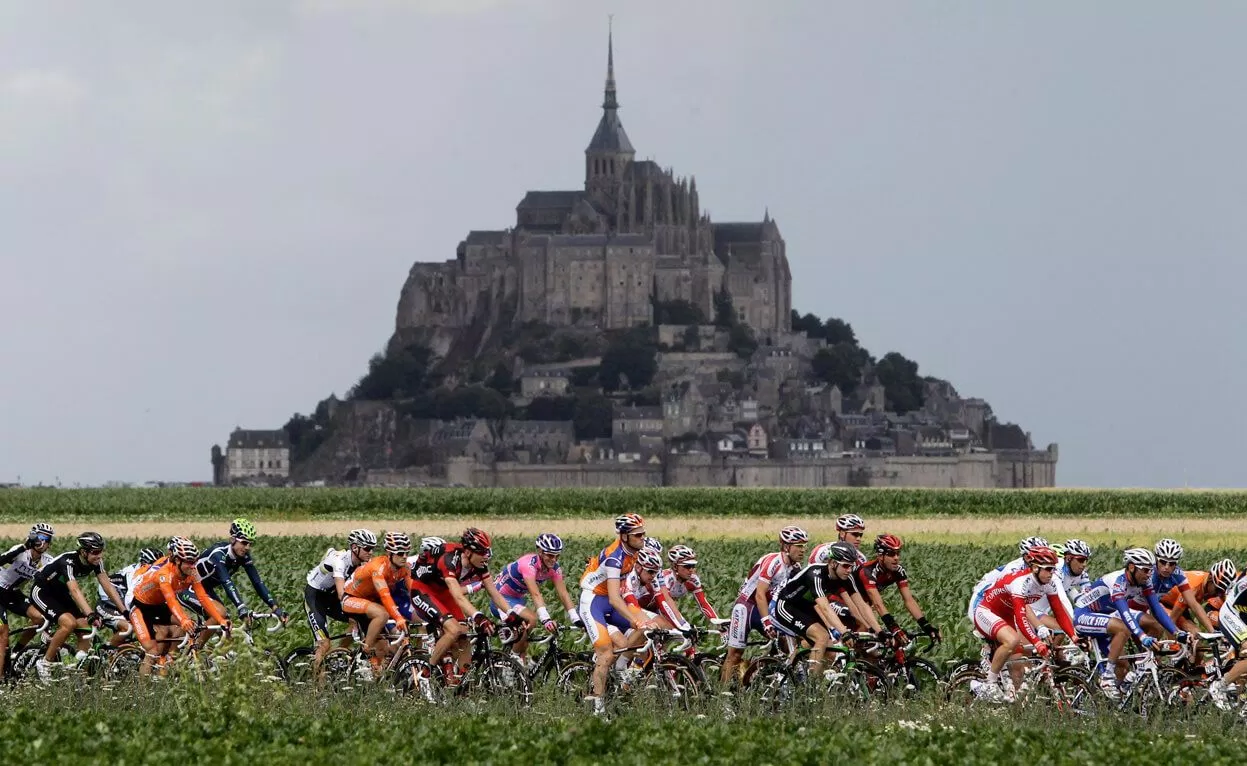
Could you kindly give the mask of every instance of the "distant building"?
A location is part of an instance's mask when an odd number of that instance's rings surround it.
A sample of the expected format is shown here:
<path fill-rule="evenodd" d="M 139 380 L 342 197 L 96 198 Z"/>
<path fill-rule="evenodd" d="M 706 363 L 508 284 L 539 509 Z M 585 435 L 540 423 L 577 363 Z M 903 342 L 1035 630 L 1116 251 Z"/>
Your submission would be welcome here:
<path fill-rule="evenodd" d="M 221 483 L 227 484 L 239 479 L 262 477 L 288 477 L 290 472 L 290 456 L 291 446 L 285 429 L 269 430 L 248 430 L 237 428 L 230 435 L 224 457 Z"/>

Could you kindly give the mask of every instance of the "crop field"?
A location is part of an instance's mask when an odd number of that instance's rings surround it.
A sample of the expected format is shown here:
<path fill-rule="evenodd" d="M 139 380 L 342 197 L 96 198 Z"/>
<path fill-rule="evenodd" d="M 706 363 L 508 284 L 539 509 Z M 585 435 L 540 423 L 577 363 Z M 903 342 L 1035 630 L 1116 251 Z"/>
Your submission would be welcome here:
<path fill-rule="evenodd" d="M 405 756 L 462 763 L 599 762 L 614 752 L 648 763 L 822 763 L 846 755 L 864 763 L 1104 762 L 1146 751 L 1152 760 L 1215 763 L 1242 756 L 1237 737 L 1225 735 L 1242 724 L 1235 716 L 1215 713 L 1147 721 L 1118 714 L 1079 720 L 1041 709 L 963 709 L 927 699 L 863 711 L 845 709 L 747 713 L 728 721 L 715 698 L 679 713 L 616 707 L 608 724 L 594 719 L 572 701 L 539 688 L 532 707 L 521 711 L 502 699 L 477 704 L 458 700 L 436 709 L 372 688 L 329 696 L 286 685 L 261 665 L 259 676 L 239 665 L 205 686 L 172 682 L 144 686 L 87 684 L 73 695 L 51 694 L 27 685 L 5 692 L 6 702 L 0 706 L 0 737 L 12 762 L 59 761 L 88 752 L 118 763 L 152 762 L 169 758 L 240 763 L 264 758 L 287 762 L 315 757 L 373 761 Z M 941 663 L 978 652 L 963 615 L 970 588 L 982 573 L 1016 556 L 1016 542 L 991 544 L 936 541 L 917 536 L 909 538 L 902 558 L 918 598 L 947 639 L 930 657 Z M 774 543 L 755 537 L 659 536 L 666 547 L 682 541 L 698 550 L 702 578 L 719 613 L 726 614 L 748 567 Z M 343 546 L 340 536 L 266 536 L 263 527 L 253 555 L 282 605 L 299 613 L 305 574 L 330 545 Z M 114 570 L 133 560 L 142 545 L 164 546 L 163 534 L 113 539 L 105 561 Z M 1189 545 L 1183 564 L 1195 570 L 1227 555 L 1244 562 L 1247 546 Z M 585 534 L 570 538 L 562 561 L 574 581 L 585 559 L 609 538 Z M 495 562 L 500 565 L 531 549 L 531 538 L 545 527 L 531 521 L 524 535 L 495 536 Z M 1157 535 L 1137 533 L 1115 546 L 1098 546 L 1092 560 L 1093 574 L 1117 568 L 1122 546 L 1153 541 Z M 277 652 L 309 642 L 307 627 L 295 619 L 286 631 L 257 638 L 259 646 Z M 913 627 L 892 590 L 885 597 L 904 625 Z M 61 529 L 55 552 L 69 546 L 71 529 Z M 252 604 L 257 603 L 244 577 L 239 589 Z M 687 604 L 685 613 L 699 623 L 696 606 Z M 197 536 L 201 548 L 221 536 Z"/>

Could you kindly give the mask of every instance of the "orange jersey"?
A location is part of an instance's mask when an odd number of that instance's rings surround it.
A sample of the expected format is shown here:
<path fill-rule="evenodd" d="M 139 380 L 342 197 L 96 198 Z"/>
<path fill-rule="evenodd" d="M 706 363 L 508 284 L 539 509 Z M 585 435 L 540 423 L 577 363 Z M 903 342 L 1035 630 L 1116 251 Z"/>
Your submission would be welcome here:
<path fill-rule="evenodd" d="M 1218 611 L 1224 602 L 1223 598 L 1217 597 L 1206 597 L 1209 573 L 1202 571 L 1186 571 L 1188 583 L 1195 596 L 1197 602 L 1205 602 L 1214 611 Z M 1182 600 L 1181 593 L 1178 587 L 1174 587 L 1169 592 L 1162 595 L 1161 602 L 1167 609 L 1174 609 Z M 1190 610 L 1184 608 L 1183 613 Z"/>
<path fill-rule="evenodd" d="M 603 596 L 608 595 L 607 582 L 612 579 L 619 581 L 620 590 L 622 594 L 624 578 L 633 570 L 636 559 L 635 552 L 628 551 L 620 540 L 617 539 L 590 560 L 581 578 L 581 589 L 590 590 L 596 595 Z"/>
<path fill-rule="evenodd" d="M 228 620 L 216 606 L 203 587 L 197 572 L 185 577 L 176 563 L 169 559 L 164 558 L 142 571 L 141 575 L 136 572 L 133 601 L 151 606 L 166 605 L 179 624 L 190 622 L 176 596 L 189 588 L 193 591 L 200 603 L 213 619 L 222 624 Z"/>
<path fill-rule="evenodd" d="M 352 596 L 375 602 L 380 602 L 395 619 L 399 620 L 401 616 L 391 594 L 391 588 L 401 581 L 406 581 L 409 589 L 413 588 L 409 568 L 394 566 L 388 555 L 380 555 L 375 557 L 354 572 L 344 588 L 344 596 Z"/>

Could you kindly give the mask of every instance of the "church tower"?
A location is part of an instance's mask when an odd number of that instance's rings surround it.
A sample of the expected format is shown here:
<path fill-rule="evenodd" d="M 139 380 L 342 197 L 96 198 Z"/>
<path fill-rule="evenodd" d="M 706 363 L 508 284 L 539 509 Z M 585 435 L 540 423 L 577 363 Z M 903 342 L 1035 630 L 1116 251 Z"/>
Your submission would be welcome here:
<path fill-rule="evenodd" d="M 628 164 L 633 160 L 635 152 L 618 117 L 618 106 L 613 64 L 613 29 L 608 34 L 608 62 L 602 116 L 590 143 L 585 151 L 586 159 L 585 188 L 588 193 L 596 192 L 609 198 L 615 194 Z"/>

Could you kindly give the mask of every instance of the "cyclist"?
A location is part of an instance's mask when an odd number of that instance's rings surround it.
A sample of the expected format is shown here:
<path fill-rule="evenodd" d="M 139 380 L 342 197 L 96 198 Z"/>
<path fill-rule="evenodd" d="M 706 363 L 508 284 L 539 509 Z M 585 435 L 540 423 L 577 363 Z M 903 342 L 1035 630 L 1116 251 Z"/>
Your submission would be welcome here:
<path fill-rule="evenodd" d="M 837 542 L 846 542 L 851 544 L 858 553 L 858 564 L 866 563 L 866 556 L 860 550 L 861 543 L 865 533 L 865 525 L 863 519 L 855 514 L 846 514 L 839 517 L 836 522 L 837 534 Z M 828 549 L 835 542 L 827 542 L 816 546 L 810 553 L 808 564 L 819 563 L 827 561 Z"/>
<path fill-rule="evenodd" d="M 1241 687 L 1243 677 L 1247 672 L 1247 590 L 1247 576 L 1239 576 L 1227 590 L 1224 601 L 1219 610 L 1219 630 L 1228 640 L 1230 649 L 1236 652 L 1239 658 L 1225 674 L 1222 678 L 1209 684 L 1209 693 L 1216 706 L 1223 710 L 1228 710 L 1232 707 L 1228 697 L 1228 691 L 1232 684 L 1235 689 Z"/>
<path fill-rule="evenodd" d="M 134 632 L 145 652 L 140 668 L 140 675 L 150 675 L 154 661 L 166 656 L 174 645 L 173 641 L 195 631 L 195 624 L 188 616 L 179 600 L 179 595 L 189 589 L 198 596 L 209 616 L 228 631 L 232 625 L 217 603 L 207 597 L 197 570 L 198 548 L 191 540 L 176 536 L 171 542 L 167 555 L 139 572 L 130 594 L 131 607 L 128 613 Z"/>
<path fill-rule="evenodd" d="M 405 582 L 411 590 L 411 575 L 407 558 L 411 548 L 410 537 L 404 533 L 390 531 L 384 537 L 385 556 L 374 556 L 352 573 L 349 581 L 343 586 L 342 611 L 347 615 L 358 615 L 367 619 L 363 646 L 364 654 L 370 658 L 374 677 L 378 677 L 383 663 L 389 654 L 390 646 L 388 641 L 377 642 L 382 630 L 388 620 L 394 620 L 398 633 L 406 633 L 408 621 L 398 610 L 391 591 L 398 583 Z"/>
<path fill-rule="evenodd" d="M 718 619 L 718 614 L 708 599 L 700 579 L 696 573 L 698 563 L 696 555 L 691 547 L 684 545 L 674 545 L 667 554 L 672 567 L 662 572 L 662 578 L 665 586 L 673 599 L 677 601 L 689 595 L 693 596 L 706 620 L 711 621 Z"/>
<path fill-rule="evenodd" d="M 541 583 L 551 582 L 573 625 L 580 623 L 580 616 L 568 592 L 559 560 L 564 548 L 564 542 L 554 533 L 542 533 L 535 540 L 537 552 L 525 554 L 501 569 L 493 582 L 505 602 L 512 608 L 520 607 L 519 615 L 527 625 L 511 648 L 522 661 L 526 660 L 528 645 L 527 628 L 536 627 L 539 621 L 547 632 L 554 633 L 558 626 L 550 614 L 540 590 Z M 491 602 L 490 611 L 500 619 L 507 615 Z M 530 596 L 536 608 L 535 613 L 526 605 Z"/>
<path fill-rule="evenodd" d="M 1056 572 L 1056 582 L 1061 586 L 1059 595 L 1068 613 L 1074 614 L 1073 600 L 1087 589 L 1091 581 L 1086 569 L 1093 551 L 1087 542 L 1077 539 L 1070 539 L 1065 542 L 1051 545 L 1063 562 Z M 1050 612 L 1046 599 L 1033 604 L 1033 613 L 1039 621 L 1037 632 L 1043 640 L 1048 640 L 1053 630 L 1057 630 L 1061 627 Z M 1055 636 L 1054 643 L 1059 644 L 1064 640 L 1061 636 Z M 1074 640 L 1077 636 L 1068 638 Z"/>
<path fill-rule="evenodd" d="M 765 554 L 753 565 L 740 589 L 732 609 L 728 632 L 727 649 L 721 674 L 721 682 L 726 688 L 735 673 L 747 645 L 748 634 L 752 631 L 761 632 L 771 638 L 778 636 L 769 607 L 772 595 L 780 590 L 792 574 L 799 569 L 804 559 L 808 536 L 805 530 L 796 526 L 787 526 L 779 531 L 779 551 Z"/>
<path fill-rule="evenodd" d="M 348 550 L 339 551 L 331 546 L 320 563 L 308 572 L 304 592 L 304 601 L 309 627 L 316 645 L 313 657 L 313 668 L 318 668 L 331 647 L 329 627 L 330 620 L 346 623 L 354 622 L 343 610 L 342 604 L 344 589 L 348 579 L 357 569 L 370 561 L 377 544 L 377 538 L 371 530 L 361 528 L 350 531 L 347 538 Z M 343 640 L 343 646 L 350 645 L 348 638 Z"/>
<path fill-rule="evenodd" d="M 912 594 L 905 569 L 900 562 L 900 552 L 904 544 L 899 536 L 888 534 L 877 535 L 874 544 L 875 557 L 857 568 L 854 573 L 859 592 L 864 594 L 870 605 L 879 616 L 887 630 L 896 635 L 903 644 L 906 639 L 895 618 L 888 610 L 882 598 L 882 591 L 895 583 L 905 607 L 926 635 L 937 641 L 941 640 L 940 630 L 930 622 Z"/>
<path fill-rule="evenodd" d="M 1152 574 L 1152 589 L 1159 596 L 1164 596 L 1176 589 L 1189 614 L 1193 616 L 1204 632 L 1212 632 L 1216 630 L 1202 604 L 1197 598 L 1189 578 L 1179 565 L 1184 552 L 1182 546 L 1174 539 L 1166 538 L 1158 541 L 1153 550 L 1156 560 L 1156 567 Z M 1145 613 L 1140 619 L 1140 624 L 1146 632 L 1158 638 L 1163 637 L 1158 622 L 1151 616 Z M 1147 610 L 1148 605 L 1137 599 L 1131 600 L 1130 607 L 1137 611 Z"/>
<path fill-rule="evenodd" d="M 1219 611 L 1224 602 L 1225 595 L 1229 588 L 1238 577 L 1239 573 L 1233 560 L 1227 558 L 1214 563 L 1207 572 L 1197 571 L 1185 571 L 1190 587 L 1186 593 L 1192 593 L 1195 602 L 1209 606 L 1205 611 L 1214 626 L 1219 622 Z M 1188 617 L 1189 608 L 1181 590 L 1176 586 L 1161 597 L 1161 604 L 1168 608 L 1171 620 L 1181 629 L 1194 632 L 1200 627 Z"/>
<path fill-rule="evenodd" d="M 1046 539 L 1036 536 L 1031 536 L 1022 539 L 1018 544 L 1019 558 L 1010 561 L 984 574 L 972 589 L 972 594 L 966 614 L 967 618 L 973 627 L 975 623 L 975 612 L 985 593 L 1002 576 L 1029 569 L 1029 565 L 1026 559 L 1026 552 L 1033 547 L 1050 547 Z"/>
<path fill-rule="evenodd" d="M 779 629 L 796 638 L 811 642 L 809 665 L 810 676 L 819 677 L 827 648 L 850 630 L 841 619 L 839 610 L 833 607 L 830 600 L 834 595 L 844 596 L 854 592 L 853 568 L 858 564 L 859 552 L 851 543 L 839 541 L 827 547 L 824 562 L 808 564 L 796 574 L 792 575 L 778 591 L 774 600 L 775 624 Z"/>
<path fill-rule="evenodd" d="M 1075 613 L 1074 619 L 1079 635 L 1095 638 L 1103 654 L 1107 644 L 1107 660 L 1100 669 L 1100 687 L 1109 698 L 1119 696 L 1118 683 L 1128 670 L 1117 663 L 1128 638 L 1133 635 L 1145 649 L 1151 649 L 1156 639 L 1142 629 L 1135 611 L 1129 604 L 1140 599 L 1164 628 L 1182 640 L 1187 639 L 1187 633 L 1178 629 L 1169 618 L 1152 586 L 1156 559 L 1152 551 L 1145 548 L 1131 548 L 1123 552 L 1123 568 L 1106 574 L 1092 582 L 1088 589 L 1074 601 Z"/>
<path fill-rule="evenodd" d="M 100 614 L 90 606 L 76 580 L 93 573 L 117 609 L 124 609 L 123 601 L 108 577 L 103 564 L 104 539 L 97 532 L 85 532 L 77 538 L 78 548 L 59 555 L 40 569 L 34 576 L 30 600 L 48 622 L 58 627 L 49 641 L 44 657 L 35 663 L 40 680 L 50 681 L 53 663 L 58 662 L 60 649 L 76 628 L 100 628 L 103 624 Z M 89 644 L 80 640 L 78 650 L 85 651 Z"/>
<path fill-rule="evenodd" d="M 123 610 L 117 610 L 110 601 L 102 585 L 98 587 L 97 610 L 104 622 L 115 634 L 111 642 L 113 646 L 119 646 L 129 636 L 131 627 L 125 616 L 131 607 L 133 586 L 138 572 L 144 568 L 149 567 L 161 557 L 161 553 L 155 548 L 145 548 L 140 551 L 139 560 L 110 575 L 109 579 L 123 600 Z"/>
<path fill-rule="evenodd" d="M 1001 672 L 1006 662 L 1020 649 L 1023 642 L 1032 644 L 1037 655 L 1047 657 L 1051 648 L 1038 635 L 1026 612 L 1030 605 L 1044 598 L 1061 628 L 1070 636 L 1075 635 L 1074 625 L 1059 595 L 1061 586 L 1055 577 L 1059 560 L 1055 551 L 1047 546 L 1037 546 L 1027 550 L 1028 569 L 1003 576 L 989 588 L 975 610 L 975 627 L 996 645 L 985 681 L 971 684 L 974 693 L 989 702 L 1012 701 L 1012 687 L 1002 688 Z"/>
<path fill-rule="evenodd" d="M 478 610 L 468 598 L 467 588 L 478 582 L 510 626 L 517 626 L 523 622 L 520 612 L 524 606 L 513 606 L 500 594 L 487 567 L 492 554 L 492 540 L 487 532 L 470 526 L 463 532 L 459 543 L 448 542 L 438 550 L 422 551 L 412 569 L 409 585 L 413 613 L 433 629 L 443 631 L 430 655 L 430 666 L 441 666 L 446 684 L 454 686 L 458 684 L 471 659 L 470 647 L 466 640 L 466 624 L 470 620 L 478 630 L 488 636 L 493 634 L 497 627 L 487 614 Z M 454 660 L 453 664 L 440 662 L 448 653 Z"/>
<path fill-rule="evenodd" d="M 0 555 L 0 595 L 0 679 L 4 678 L 9 645 L 9 613 L 25 616 L 32 625 L 18 633 L 16 645 L 23 646 L 35 635 L 35 626 L 43 620 L 39 610 L 31 604 L 22 589 L 23 583 L 33 578 L 39 569 L 52 561 L 52 557 L 48 553 L 54 534 L 51 524 L 37 523 L 30 530 L 26 540 Z"/>
<path fill-rule="evenodd" d="M 251 552 L 257 533 L 254 524 L 243 517 L 232 520 L 229 530 L 230 539 L 213 545 L 203 552 L 199 561 L 206 562 L 202 569 L 204 590 L 221 606 L 220 611 L 224 612 L 224 605 L 217 593 L 217 588 L 223 588 L 233 605 L 239 618 L 249 622 L 252 611 L 240 597 L 232 576 L 241 568 L 245 570 L 256 592 L 278 618 L 284 623 L 289 618 L 267 589 L 255 565 Z M 203 615 L 203 609 L 194 594 L 183 593 L 184 604 Z"/>
<path fill-rule="evenodd" d="M 612 625 L 622 633 L 632 629 L 648 629 L 654 624 L 633 611 L 624 600 L 622 581 L 633 571 L 639 551 L 645 548 L 645 521 L 639 514 L 627 513 L 615 518 L 617 538 L 590 560 L 580 579 L 581 592 L 579 611 L 594 648 L 595 666 L 592 678 L 593 693 L 588 699 L 593 705 L 595 715 L 604 715 L 606 688 L 615 645 L 609 630 Z"/>
<path fill-rule="evenodd" d="M 643 622 L 659 629 L 677 629 L 686 633 L 691 630 L 691 626 L 681 613 L 675 599 L 669 591 L 664 577 L 662 557 L 649 547 L 643 547 L 636 555 L 636 565 L 625 578 L 622 591 L 625 601 L 635 614 L 639 614 Z M 641 671 L 642 657 L 632 657 L 632 667 L 628 668 L 629 653 L 618 656 L 615 668 L 626 672 L 625 684 Z M 622 648 L 636 649 L 646 643 L 644 630 L 630 629 L 622 634 Z M 608 631 L 614 631 L 616 626 L 608 626 Z"/>

